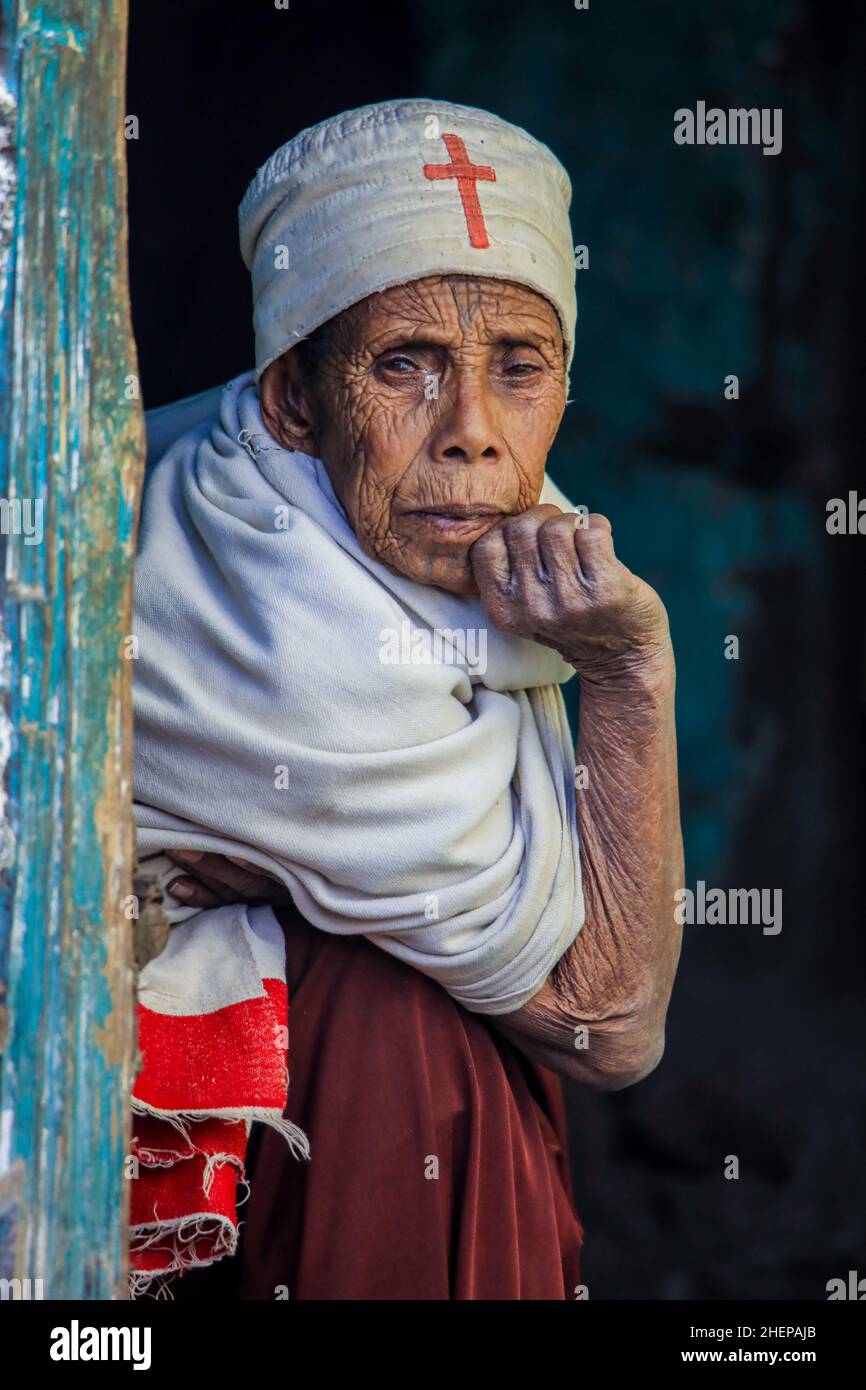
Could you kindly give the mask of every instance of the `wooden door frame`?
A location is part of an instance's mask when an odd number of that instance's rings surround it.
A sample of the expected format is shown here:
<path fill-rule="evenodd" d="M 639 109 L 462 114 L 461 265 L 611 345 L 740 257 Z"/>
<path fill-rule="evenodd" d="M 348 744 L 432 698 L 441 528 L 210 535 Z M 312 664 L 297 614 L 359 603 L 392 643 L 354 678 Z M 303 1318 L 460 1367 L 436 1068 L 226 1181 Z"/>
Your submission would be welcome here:
<path fill-rule="evenodd" d="M 129 1101 L 134 1059 L 132 745 L 132 571 L 144 456 L 144 430 L 128 296 L 125 138 L 127 0 L 0 0 L 4 136 L 0 155 L 0 503 L 4 501 L 0 684 L 0 751 L 5 798 L 0 814 L 0 1269 L 6 1296 L 61 1299 L 126 1297 Z"/>

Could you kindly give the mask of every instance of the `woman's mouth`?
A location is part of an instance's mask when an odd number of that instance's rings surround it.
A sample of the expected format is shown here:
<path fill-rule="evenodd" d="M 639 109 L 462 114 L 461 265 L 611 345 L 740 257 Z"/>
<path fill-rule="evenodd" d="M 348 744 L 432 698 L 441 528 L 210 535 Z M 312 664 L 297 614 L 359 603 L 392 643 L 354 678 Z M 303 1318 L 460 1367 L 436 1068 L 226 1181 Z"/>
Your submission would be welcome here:
<path fill-rule="evenodd" d="M 493 508 L 468 506 L 457 504 L 445 505 L 445 506 L 414 510 L 406 514 L 418 524 L 444 537 L 451 536 L 462 538 L 479 535 L 505 519 L 508 514 Z"/>

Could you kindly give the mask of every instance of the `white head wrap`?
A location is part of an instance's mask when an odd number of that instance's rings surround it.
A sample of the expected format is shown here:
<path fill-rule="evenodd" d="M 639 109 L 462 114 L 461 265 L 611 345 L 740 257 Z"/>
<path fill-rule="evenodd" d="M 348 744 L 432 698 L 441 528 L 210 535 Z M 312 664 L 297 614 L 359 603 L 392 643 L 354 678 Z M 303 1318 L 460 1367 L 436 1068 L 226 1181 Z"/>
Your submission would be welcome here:
<path fill-rule="evenodd" d="M 482 110 L 439 101 L 414 99 L 385 102 L 346 112 L 301 132 L 267 159 L 248 189 L 239 210 L 241 252 L 252 275 L 257 378 L 268 364 L 339 312 L 376 292 L 429 275 L 455 273 L 507 279 L 527 286 L 545 296 L 558 311 L 571 365 L 576 317 L 574 259 L 568 213 L 572 191 L 567 173 L 549 149 L 520 128 Z"/>

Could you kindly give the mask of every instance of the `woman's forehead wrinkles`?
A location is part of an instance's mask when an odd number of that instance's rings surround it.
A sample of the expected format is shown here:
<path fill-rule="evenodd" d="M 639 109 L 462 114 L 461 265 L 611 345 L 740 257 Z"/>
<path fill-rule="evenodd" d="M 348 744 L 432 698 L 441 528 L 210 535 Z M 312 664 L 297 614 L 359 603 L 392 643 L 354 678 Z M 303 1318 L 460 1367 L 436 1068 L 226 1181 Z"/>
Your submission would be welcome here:
<path fill-rule="evenodd" d="M 561 330 L 556 312 L 543 298 L 532 291 L 506 282 L 464 281 L 456 284 L 446 276 L 439 281 L 408 284 L 376 296 L 361 324 L 366 346 L 379 350 L 401 339 L 408 341 L 420 339 L 446 346 L 456 338 L 469 337 L 485 343 L 501 342 L 551 344 L 559 342 Z"/>
<path fill-rule="evenodd" d="M 454 276 L 429 277 L 392 287 L 373 296 L 367 301 L 374 312 L 405 311 L 416 306 L 425 312 L 440 315 L 456 310 L 460 314 L 473 314 L 486 308 L 502 305 L 523 306 L 556 316 L 554 309 L 544 297 L 528 287 L 502 279 L 480 277 L 476 279 Z"/>
<path fill-rule="evenodd" d="M 462 328 L 468 329 L 474 326 L 474 321 L 482 309 L 484 298 L 484 291 L 478 281 L 459 281 L 449 280 L 448 285 Z"/>

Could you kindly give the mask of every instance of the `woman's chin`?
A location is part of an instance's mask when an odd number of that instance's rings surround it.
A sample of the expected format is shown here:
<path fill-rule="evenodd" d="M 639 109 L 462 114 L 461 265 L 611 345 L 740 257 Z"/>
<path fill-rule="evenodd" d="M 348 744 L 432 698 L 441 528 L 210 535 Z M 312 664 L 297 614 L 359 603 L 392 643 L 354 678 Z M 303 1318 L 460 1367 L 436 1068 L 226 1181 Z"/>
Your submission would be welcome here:
<path fill-rule="evenodd" d="M 469 559 L 470 543 L 436 547 L 435 553 L 420 550 L 414 547 L 405 547 L 397 556 L 379 557 L 390 571 L 425 586 L 439 588 L 458 595 L 476 596 L 479 592 Z"/>

